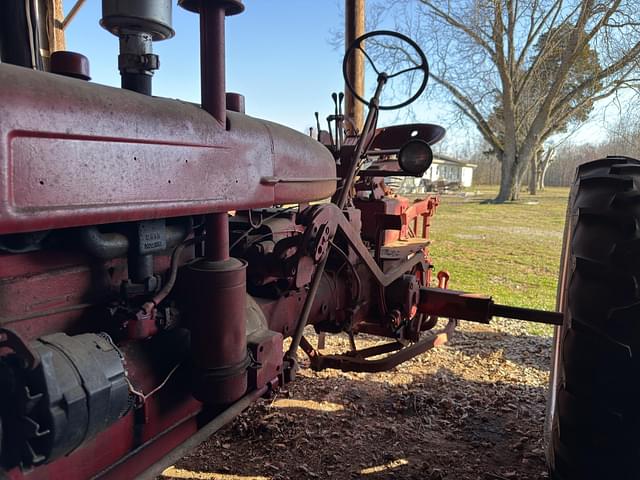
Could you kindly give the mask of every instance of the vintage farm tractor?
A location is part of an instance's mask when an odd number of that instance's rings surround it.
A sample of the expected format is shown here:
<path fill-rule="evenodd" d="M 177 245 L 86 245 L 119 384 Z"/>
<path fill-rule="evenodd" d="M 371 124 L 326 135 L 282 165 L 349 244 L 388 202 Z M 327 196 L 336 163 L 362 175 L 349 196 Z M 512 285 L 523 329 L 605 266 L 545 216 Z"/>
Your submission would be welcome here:
<path fill-rule="evenodd" d="M 571 198 L 560 291 L 561 314 L 497 305 L 488 297 L 447 290 L 448 273 L 433 275 L 427 234 L 439 200 L 433 196 L 413 203 L 386 190 L 384 176 L 422 175 L 432 161 L 430 146 L 442 138 L 445 130 L 429 123 L 376 128 L 379 110 L 407 105 L 422 93 L 428 80 L 428 61 L 416 43 L 394 32 L 373 32 L 359 38 L 347 51 L 345 65 L 376 36 L 400 41 L 416 61 L 396 71 L 378 70 L 375 93 L 367 101 L 348 83 L 347 87 L 369 107 L 362 131 L 346 135 L 344 114 L 334 115 L 335 133 L 328 144 L 274 123 L 245 116 L 243 96 L 225 92 L 224 17 L 244 10 L 240 0 L 180 0 L 180 6 L 200 14 L 202 105 L 151 96 L 152 72 L 159 66 L 151 42 L 172 37 L 170 0 L 103 1 L 102 26 L 120 37 L 122 90 L 89 83 L 87 59 L 71 52 L 57 52 L 49 59 L 40 57 L 38 1 L 9 1 L 0 3 L 0 278 L 0 478 L 22 479 L 147 478 L 156 475 L 259 398 L 267 396 L 295 377 L 299 347 L 309 356 L 311 368 L 369 372 L 387 370 L 449 339 L 459 319 L 486 323 L 495 315 L 560 325 L 556 335 L 549 418 L 551 472 L 555 479 L 640 478 L 638 392 L 638 270 L 639 162 L 618 156 L 582 166 Z M 321 332 L 347 332 L 353 348 L 341 355 L 321 355 L 302 334 L 306 324 Z M 405 73 L 420 79 L 410 98 L 399 105 L 379 104 L 386 82 Z M 362 332 L 388 339 L 376 347 L 358 350 L 354 338 Z"/>

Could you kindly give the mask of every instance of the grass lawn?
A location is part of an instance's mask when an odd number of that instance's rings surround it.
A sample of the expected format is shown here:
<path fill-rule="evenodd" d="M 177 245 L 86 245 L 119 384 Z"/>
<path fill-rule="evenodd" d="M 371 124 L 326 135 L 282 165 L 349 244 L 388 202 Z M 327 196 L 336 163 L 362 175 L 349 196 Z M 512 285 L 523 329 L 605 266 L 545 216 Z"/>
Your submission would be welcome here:
<path fill-rule="evenodd" d="M 501 205 L 483 204 L 484 200 L 494 198 L 498 187 L 478 186 L 473 189 L 474 195 L 465 197 L 450 195 L 442 196 L 439 208 L 432 222 L 431 233 L 432 241 L 431 254 L 436 270 L 448 270 L 451 275 L 450 288 L 466 291 L 491 295 L 497 303 L 541 309 L 554 309 L 562 240 L 568 194 L 568 188 L 547 188 L 545 192 L 533 196 L 523 193 L 520 201 Z M 533 334 L 551 335 L 552 327 L 538 324 L 529 324 L 528 331 Z"/>

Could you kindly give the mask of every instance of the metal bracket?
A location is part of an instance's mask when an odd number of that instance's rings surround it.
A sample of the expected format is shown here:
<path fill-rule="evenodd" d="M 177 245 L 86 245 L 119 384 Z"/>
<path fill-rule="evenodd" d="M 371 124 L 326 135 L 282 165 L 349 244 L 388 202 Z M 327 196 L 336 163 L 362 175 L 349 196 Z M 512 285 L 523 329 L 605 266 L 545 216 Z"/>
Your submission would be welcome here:
<path fill-rule="evenodd" d="M 443 329 L 426 334 L 422 339 L 406 347 L 401 342 L 391 342 L 356 351 L 351 351 L 337 355 L 323 355 L 316 351 L 304 337 L 301 341 L 301 346 L 310 358 L 310 365 L 312 369 L 317 371 L 329 368 L 345 371 L 376 373 L 389 370 L 404 362 L 433 348 L 446 343 L 453 334 L 458 321 L 451 318 Z M 371 357 L 382 355 L 387 353 L 390 355 L 370 361 Z"/>
<path fill-rule="evenodd" d="M 7 348 L 13 351 L 24 363 L 24 367 L 27 369 L 32 370 L 38 366 L 40 362 L 40 357 L 37 352 L 34 351 L 29 344 L 22 339 L 20 335 L 13 330 L 8 328 L 0 328 L 0 348 Z"/>

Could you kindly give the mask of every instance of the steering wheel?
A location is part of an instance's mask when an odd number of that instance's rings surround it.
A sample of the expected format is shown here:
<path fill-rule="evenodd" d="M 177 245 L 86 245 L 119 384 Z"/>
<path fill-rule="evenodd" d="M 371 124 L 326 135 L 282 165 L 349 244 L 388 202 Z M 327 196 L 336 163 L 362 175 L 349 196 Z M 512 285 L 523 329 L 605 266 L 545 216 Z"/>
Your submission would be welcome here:
<path fill-rule="evenodd" d="M 419 46 L 411 39 L 404 35 L 397 32 L 384 30 L 380 30 L 367 33 L 357 38 L 349 47 L 345 54 L 343 62 L 343 74 L 347 88 L 357 99 L 369 107 L 370 102 L 361 97 L 356 91 L 350 81 L 348 74 L 348 69 L 350 57 L 358 50 L 362 53 L 378 76 L 384 75 L 388 80 L 410 72 L 418 70 L 423 72 L 423 77 L 419 87 L 415 94 L 405 101 L 395 105 L 378 105 L 379 110 L 392 110 L 401 108 L 411 103 L 421 95 L 426 87 L 429 74 L 429 68 L 426 56 Z M 362 47 L 364 41 L 377 36 L 389 36 L 397 38 L 408 45 L 418 56 L 420 63 L 408 68 L 403 69 L 393 73 L 383 72 L 378 69 L 374 61 L 365 51 Z M 417 63 L 407 52 L 408 48 L 404 47 L 400 50 L 404 52 L 412 63 Z"/>

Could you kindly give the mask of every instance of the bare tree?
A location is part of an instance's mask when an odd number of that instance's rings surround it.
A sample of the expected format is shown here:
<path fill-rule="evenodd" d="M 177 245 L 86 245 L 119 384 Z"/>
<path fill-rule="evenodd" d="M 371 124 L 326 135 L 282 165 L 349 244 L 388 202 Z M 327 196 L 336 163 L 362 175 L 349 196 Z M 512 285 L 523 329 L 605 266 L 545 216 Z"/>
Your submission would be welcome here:
<path fill-rule="evenodd" d="M 397 27 L 417 39 L 428 51 L 431 61 L 431 76 L 453 102 L 461 114 L 473 123 L 501 162 L 501 185 L 496 201 L 501 202 L 517 199 L 525 172 L 546 140 L 566 128 L 568 121 L 590 105 L 637 81 L 640 53 L 640 11 L 637 0 L 572 0 L 399 0 L 394 3 Z M 589 51 L 598 53 L 597 68 L 577 68 Z M 490 120 L 497 107 L 501 110 L 502 132 Z"/>
<path fill-rule="evenodd" d="M 529 169 L 529 185 L 528 189 L 530 194 L 536 195 L 538 191 L 543 191 L 545 187 L 545 178 L 549 168 L 551 165 L 557 158 L 556 152 L 557 146 L 552 144 L 541 147 L 532 157 Z"/>
<path fill-rule="evenodd" d="M 635 157 L 640 156 L 640 116 L 637 102 L 633 102 L 628 98 L 624 98 L 625 102 L 617 113 L 621 117 L 615 122 L 611 122 L 607 127 L 608 133 L 601 138 L 594 138 L 592 143 L 577 145 L 570 142 L 570 137 L 565 143 L 561 142 L 554 143 L 552 147 L 555 151 L 556 157 L 562 161 L 552 161 L 548 167 L 548 171 L 545 182 L 554 186 L 569 186 L 575 178 L 575 168 L 580 164 L 594 158 L 599 158 L 609 155 L 625 155 Z"/>
<path fill-rule="evenodd" d="M 608 126 L 608 140 L 607 145 L 610 152 L 614 154 L 624 154 L 630 156 L 640 156 L 640 113 L 637 112 L 640 105 L 636 102 L 629 102 L 625 111 L 620 111 L 620 117 L 618 121 Z"/>

